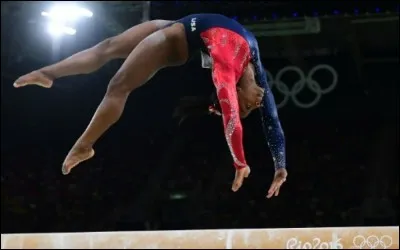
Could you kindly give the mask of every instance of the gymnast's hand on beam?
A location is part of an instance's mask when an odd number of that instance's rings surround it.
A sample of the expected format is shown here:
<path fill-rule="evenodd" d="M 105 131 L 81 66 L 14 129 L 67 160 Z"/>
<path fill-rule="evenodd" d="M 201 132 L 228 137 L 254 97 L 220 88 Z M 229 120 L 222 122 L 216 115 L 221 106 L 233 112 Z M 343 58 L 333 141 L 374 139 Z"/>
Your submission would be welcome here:
<path fill-rule="evenodd" d="M 267 197 L 267 198 L 271 198 L 273 195 L 278 196 L 280 188 L 282 185 L 286 180 L 288 174 L 286 168 L 277 168 L 275 172 L 273 181 L 268 192 Z"/>
<path fill-rule="evenodd" d="M 247 167 L 241 169 L 237 169 L 235 174 L 235 178 L 232 185 L 232 191 L 234 192 L 238 191 L 238 189 L 242 186 L 244 179 L 248 177 L 250 173 L 250 169 L 247 165 Z"/>
<path fill-rule="evenodd" d="M 53 85 L 53 81 L 50 77 L 39 71 L 31 71 L 33 72 L 27 74 L 20 77 L 14 82 L 13 87 L 18 88 L 23 87 L 29 85 L 37 85 L 45 88 L 49 88 Z"/>

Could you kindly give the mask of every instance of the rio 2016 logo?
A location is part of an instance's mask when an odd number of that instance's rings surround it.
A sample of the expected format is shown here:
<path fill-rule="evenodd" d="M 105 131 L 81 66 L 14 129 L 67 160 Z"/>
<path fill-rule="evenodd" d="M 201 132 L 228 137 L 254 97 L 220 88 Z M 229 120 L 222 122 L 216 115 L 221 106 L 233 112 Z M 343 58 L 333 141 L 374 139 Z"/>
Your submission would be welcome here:
<path fill-rule="evenodd" d="M 296 238 L 290 238 L 286 243 L 286 249 L 342 249 L 344 248 L 342 244 L 341 243 L 341 238 L 334 239 L 330 242 L 324 241 L 317 237 L 314 237 L 311 242 L 309 241 L 302 242 Z"/>
<path fill-rule="evenodd" d="M 286 242 L 286 249 L 342 249 L 346 248 L 355 249 L 387 249 L 393 246 L 393 240 L 391 236 L 387 235 L 375 236 L 377 235 L 362 236 L 364 235 L 356 235 L 349 243 L 350 247 L 346 246 L 344 247 L 341 241 L 341 238 L 332 239 L 331 241 L 324 241 L 317 237 L 315 237 L 310 241 L 300 241 L 297 237 L 291 238 Z"/>

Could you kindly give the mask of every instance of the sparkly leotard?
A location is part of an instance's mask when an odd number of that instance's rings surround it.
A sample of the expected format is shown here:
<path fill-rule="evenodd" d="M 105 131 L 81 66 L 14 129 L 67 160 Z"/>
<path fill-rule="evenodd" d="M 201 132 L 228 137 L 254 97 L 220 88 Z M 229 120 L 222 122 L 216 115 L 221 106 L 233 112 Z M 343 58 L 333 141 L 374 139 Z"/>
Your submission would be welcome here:
<path fill-rule="evenodd" d="M 189 53 L 192 54 L 200 50 L 210 55 L 212 62 L 212 73 L 213 81 L 217 91 L 217 96 L 221 107 L 225 132 L 225 136 L 233 158 L 235 167 L 242 168 L 247 166 L 244 154 L 242 139 L 242 127 L 239 115 L 238 99 L 236 89 L 236 85 L 249 62 L 253 64 L 255 68 L 255 78 L 257 82 L 265 91 L 262 107 L 260 109 L 265 135 L 275 164 L 275 168 L 286 168 L 285 141 L 284 134 L 279 121 L 275 101 L 267 80 L 265 71 L 260 59 L 258 44 L 254 35 L 248 31 L 240 24 L 234 20 L 218 14 L 194 14 L 175 21 L 184 24 L 189 48 Z"/>

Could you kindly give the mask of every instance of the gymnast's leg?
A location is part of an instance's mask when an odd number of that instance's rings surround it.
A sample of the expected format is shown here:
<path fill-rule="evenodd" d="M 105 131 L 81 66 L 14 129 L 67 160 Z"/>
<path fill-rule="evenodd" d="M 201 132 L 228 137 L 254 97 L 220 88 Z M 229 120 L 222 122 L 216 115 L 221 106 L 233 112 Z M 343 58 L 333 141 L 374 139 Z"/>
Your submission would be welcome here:
<path fill-rule="evenodd" d="M 87 74 L 95 71 L 111 60 L 116 59 L 125 59 L 140 42 L 146 37 L 172 22 L 173 21 L 161 20 L 151 20 L 137 25 L 116 36 L 109 38 L 86 50 L 77 53 L 59 62 L 32 72 L 17 79 L 14 84 L 14 87 L 22 87 L 28 85 L 38 85 L 42 87 L 49 88 L 52 86 L 53 80 L 61 77 L 82 74 Z"/>
<path fill-rule="evenodd" d="M 116 74 L 111 80 L 104 98 L 95 113 L 88 127 L 77 141 L 68 154 L 64 161 L 62 170 L 64 174 L 68 174 L 70 170 L 81 162 L 91 158 L 94 154 L 93 145 L 121 116 L 126 102 L 129 95 L 133 90 L 139 87 L 154 75 L 160 69 L 164 67 L 181 65 L 187 61 L 188 56 L 186 36 L 183 24 L 177 23 L 176 24 L 156 32 L 146 38 L 134 49 Z"/>

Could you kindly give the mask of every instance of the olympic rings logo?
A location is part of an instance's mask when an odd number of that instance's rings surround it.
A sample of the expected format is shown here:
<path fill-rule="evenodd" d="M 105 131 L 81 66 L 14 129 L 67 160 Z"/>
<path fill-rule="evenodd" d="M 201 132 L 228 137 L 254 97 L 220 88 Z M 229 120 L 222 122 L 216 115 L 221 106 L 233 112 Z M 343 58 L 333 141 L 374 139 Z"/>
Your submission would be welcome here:
<path fill-rule="evenodd" d="M 286 66 L 277 72 L 275 79 L 269 71 L 265 70 L 268 78 L 268 82 L 271 88 L 271 90 L 275 84 L 277 90 L 285 97 L 276 107 L 280 108 L 284 107 L 288 102 L 291 99 L 296 106 L 300 108 L 309 108 L 313 107 L 317 105 L 323 95 L 329 93 L 335 89 L 337 85 L 338 79 L 338 75 L 335 69 L 329 65 L 324 64 L 320 64 L 312 68 L 306 76 L 304 72 L 297 66 Z M 314 74 L 320 70 L 324 70 L 328 71 L 332 74 L 333 78 L 331 84 L 326 88 L 322 89 L 318 82 L 313 78 Z M 297 95 L 306 87 L 316 94 L 315 99 L 308 103 L 301 102 L 298 98 Z M 281 80 L 284 74 L 291 71 L 297 73 L 299 77 L 298 82 L 297 80 L 291 89 Z"/>
<path fill-rule="evenodd" d="M 358 235 L 353 238 L 353 245 L 352 249 L 387 249 L 391 247 L 393 243 L 392 237 L 388 236 L 389 235 L 384 235 L 380 237 L 374 235 L 368 236 L 366 239 L 363 235 Z"/>

